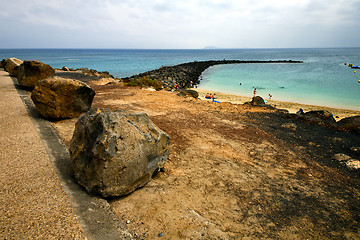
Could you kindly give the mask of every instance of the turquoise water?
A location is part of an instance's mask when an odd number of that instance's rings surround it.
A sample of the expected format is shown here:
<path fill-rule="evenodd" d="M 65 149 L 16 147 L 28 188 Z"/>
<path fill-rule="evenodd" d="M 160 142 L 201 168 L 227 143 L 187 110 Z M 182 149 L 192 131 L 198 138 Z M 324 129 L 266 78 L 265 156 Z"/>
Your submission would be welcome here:
<path fill-rule="evenodd" d="M 318 50 L 314 50 L 297 58 L 303 60 L 304 64 L 247 64 L 219 65 L 210 68 L 203 73 L 203 81 L 200 88 L 246 96 L 252 96 L 254 87 L 257 89 L 257 95 L 267 98 L 271 94 L 273 100 L 287 101 L 301 103 L 360 110 L 360 85 L 357 80 L 354 70 L 343 64 L 346 63 L 360 63 L 360 53 L 359 49 L 342 49 Z"/>
<path fill-rule="evenodd" d="M 199 87 L 205 89 L 247 96 L 252 96 L 253 88 L 257 87 L 257 94 L 267 99 L 268 93 L 272 94 L 274 100 L 278 100 L 312 104 L 360 110 L 360 86 L 353 70 L 344 65 L 345 62 L 360 66 L 360 48 L 332 48 L 328 49 L 221 49 L 199 50 L 134 50 L 112 49 L 0 49 L 0 59 L 14 57 L 24 60 L 39 60 L 56 68 L 61 68 L 65 66 L 72 68 L 86 67 L 95 69 L 99 71 L 108 71 L 116 77 L 125 77 L 165 66 L 170 66 L 186 62 L 224 59 L 231 60 L 303 60 L 304 64 L 247 64 L 219 65 L 210 68 L 203 73 L 203 80 Z M 360 76 L 360 69 L 357 75 Z"/>

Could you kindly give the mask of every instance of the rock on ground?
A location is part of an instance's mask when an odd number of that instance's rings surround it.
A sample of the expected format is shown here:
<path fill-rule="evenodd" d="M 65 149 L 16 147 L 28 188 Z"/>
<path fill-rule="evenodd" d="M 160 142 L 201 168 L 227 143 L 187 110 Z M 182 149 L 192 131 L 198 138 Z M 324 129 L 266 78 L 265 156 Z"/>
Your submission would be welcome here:
<path fill-rule="evenodd" d="M 341 120 L 337 123 L 337 127 L 343 129 L 347 131 L 355 131 L 359 133 L 360 133 L 360 116 L 353 116 L 355 117 L 351 117 L 345 118 Z"/>
<path fill-rule="evenodd" d="M 310 111 L 300 115 L 301 118 L 313 124 L 316 124 L 322 126 L 333 126 L 335 123 L 336 125 L 336 120 L 334 118 L 332 113 L 328 111 L 324 110 L 320 110 L 318 111 Z"/>
<path fill-rule="evenodd" d="M 285 123 L 280 126 L 283 128 L 288 129 L 294 131 L 296 131 L 297 127 L 296 124 L 292 123 Z"/>
<path fill-rule="evenodd" d="M 264 106 L 265 104 L 265 102 L 263 98 L 259 96 L 256 96 L 252 98 L 252 101 L 244 103 L 247 104 L 249 104 L 253 106 Z"/>
<path fill-rule="evenodd" d="M 106 109 L 93 109 L 81 116 L 77 122 L 74 134 L 70 144 L 70 148 L 71 162 L 75 177 L 80 185 L 84 186 L 89 193 L 100 195 L 104 197 L 120 196 L 128 194 L 145 185 L 151 178 L 153 174 L 163 167 L 170 152 L 170 136 L 155 126 L 145 113 L 134 114 L 126 113 L 120 110 L 113 111 Z"/>
<path fill-rule="evenodd" d="M 360 169 L 360 161 L 349 156 L 345 154 L 341 153 L 333 155 L 333 159 L 334 159 L 346 165 L 347 167 L 355 169 Z"/>
<path fill-rule="evenodd" d="M 199 97 L 199 93 L 197 91 L 193 90 L 180 90 L 177 95 L 182 96 L 188 97 L 186 96 L 192 97 L 196 99 Z"/>
<path fill-rule="evenodd" d="M 22 60 L 20 60 L 16 58 L 10 58 L 8 59 L 4 59 L 2 62 L 2 64 L 5 70 L 6 71 L 11 75 L 17 76 L 18 74 L 18 69 L 21 64 L 22 64 Z"/>
<path fill-rule="evenodd" d="M 62 119 L 78 117 L 83 113 L 88 111 L 91 107 L 92 102 L 95 95 L 94 90 L 86 84 L 77 80 L 57 78 L 48 78 L 38 82 L 32 92 L 31 97 L 37 109 L 44 118 L 51 119 Z"/>
<path fill-rule="evenodd" d="M 45 79 L 49 77 L 53 77 L 55 75 L 55 71 L 52 67 L 47 64 L 43 63 L 39 61 L 31 60 L 26 60 L 19 66 L 18 71 L 18 80 L 19 84 L 25 87 L 29 87 L 33 88 L 38 81 L 41 80 Z"/>

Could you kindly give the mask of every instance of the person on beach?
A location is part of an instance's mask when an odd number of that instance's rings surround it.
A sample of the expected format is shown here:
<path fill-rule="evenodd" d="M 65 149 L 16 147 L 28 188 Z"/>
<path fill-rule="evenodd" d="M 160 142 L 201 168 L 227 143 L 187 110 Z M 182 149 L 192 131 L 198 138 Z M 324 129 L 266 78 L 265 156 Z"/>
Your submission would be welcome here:
<path fill-rule="evenodd" d="M 206 92 L 205 98 L 207 99 L 211 99 L 211 94 L 207 93 Z"/>
<path fill-rule="evenodd" d="M 256 87 L 253 92 L 253 97 L 257 96 L 256 95 L 256 91 L 257 93 Z"/>
<path fill-rule="evenodd" d="M 212 102 L 219 103 L 221 103 L 219 101 L 215 100 L 217 98 L 215 93 L 214 95 L 213 93 L 212 98 Z"/>
<path fill-rule="evenodd" d="M 296 113 L 301 115 L 302 114 L 304 113 L 303 109 L 301 107 Z"/>
<path fill-rule="evenodd" d="M 271 100 L 272 96 L 273 95 L 269 94 L 269 100 Z"/>

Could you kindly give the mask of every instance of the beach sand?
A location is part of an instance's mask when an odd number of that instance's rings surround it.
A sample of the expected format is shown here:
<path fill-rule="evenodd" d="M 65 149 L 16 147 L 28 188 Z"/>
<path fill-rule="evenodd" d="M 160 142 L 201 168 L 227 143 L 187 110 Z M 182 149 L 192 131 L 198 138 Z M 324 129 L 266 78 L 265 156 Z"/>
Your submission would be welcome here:
<path fill-rule="evenodd" d="M 334 119 L 338 121 L 346 117 L 356 116 L 360 115 L 360 111 L 347 109 L 334 108 L 323 106 L 311 105 L 298 103 L 279 101 L 271 100 L 267 98 L 263 98 L 265 99 L 269 105 L 274 106 L 279 109 L 285 109 L 289 111 L 289 113 L 296 113 L 301 107 L 305 112 L 319 110 L 326 110 L 330 112 L 334 115 Z M 197 91 L 201 100 L 210 101 L 204 98 L 207 93 L 216 94 L 218 101 L 223 102 L 229 102 L 235 104 L 243 104 L 252 100 L 252 96 L 250 97 L 236 95 L 218 92 L 202 89 L 192 89 Z"/>

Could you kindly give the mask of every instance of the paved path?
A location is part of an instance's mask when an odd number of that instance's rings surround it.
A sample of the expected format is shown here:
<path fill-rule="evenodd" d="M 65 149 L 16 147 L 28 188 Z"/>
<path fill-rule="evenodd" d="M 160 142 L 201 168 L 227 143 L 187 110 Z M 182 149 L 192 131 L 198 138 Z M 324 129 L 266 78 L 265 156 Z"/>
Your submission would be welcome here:
<path fill-rule="evenodd" d="M 30 101 L 28 92 L 16 89 L 12 78 L 5 72 L 0 69 L 0 239 L 126 239 L 131 239 L 130 235 L 112 212 L 107 202 L 99 198 L 89 196 L 73 181 L 69 165 L 69 157 L 66 149 L 56 135 L 48 122 L 39 118 Z"/>

